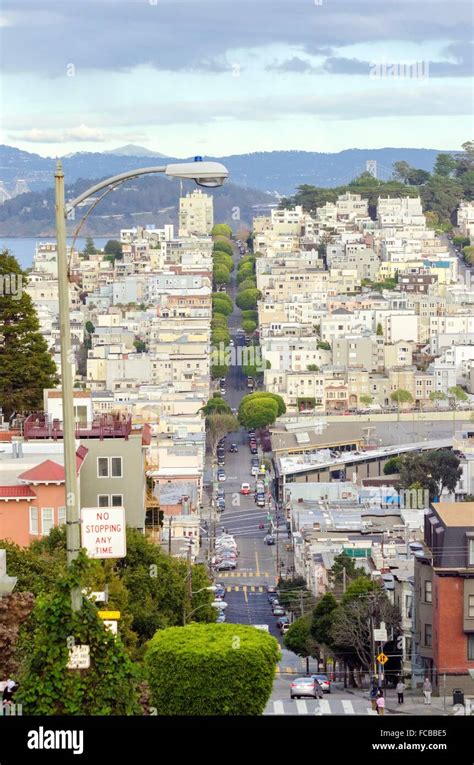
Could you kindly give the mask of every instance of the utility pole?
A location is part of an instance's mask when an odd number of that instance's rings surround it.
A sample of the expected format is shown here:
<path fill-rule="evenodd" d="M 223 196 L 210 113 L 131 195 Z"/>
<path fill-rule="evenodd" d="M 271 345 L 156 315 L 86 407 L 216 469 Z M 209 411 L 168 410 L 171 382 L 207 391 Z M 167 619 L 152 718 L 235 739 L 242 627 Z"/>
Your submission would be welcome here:
<path fill-rule="evenodd" d="M 343 570 L 343 592 L 345 595 L 346 591 L 346 569 L 344 565 Z"/>
<path fill-rule="evenodd" d="M 189 548 L 187 552 L 187 559 L 186 592 L 185 596 L 183 600 L 183 626 L 186 626 L 187 618 L 187 605 L 189 602 L 189 607 L 191 612 L 192 602 L 192 563 L 191 559 L 192 553 L 192 546 L 190 540 L 189 544 Z"/>
<path fill-rule="evenodd" d="M 62 410 L 65 483 L 67 563 L 69 567 L 77 557 L 81 546 L 78 485 L 76 467 L 75 438 L 72 371 L 71 366 L 72 359 L 71 342 L 69 295 L 66 231 L 64 178 L 61 161 L 57 161 L 55 176 L 55 201 L 58 277 L 61 367 Z M 81 586 L 71 588 L 71 603 L 73 611 L 81 610 L 82 603 Z"/>
<path fill-rule="evenodd" d="M 169 517 L 168 544 L 168 552 L 171 557 L 172 549 L 172 515 L 170 515 Z"/>

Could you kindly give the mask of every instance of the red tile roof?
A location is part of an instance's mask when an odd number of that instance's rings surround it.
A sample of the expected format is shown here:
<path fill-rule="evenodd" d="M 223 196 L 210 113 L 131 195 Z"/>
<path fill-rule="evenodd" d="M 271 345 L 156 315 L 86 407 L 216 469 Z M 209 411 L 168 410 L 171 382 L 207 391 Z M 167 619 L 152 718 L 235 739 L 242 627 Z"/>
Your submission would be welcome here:
<path fill-rule="evenodd" d="M 22 473 L 18 476 L 18 480 L 30 483 L 45 483 L 64 482 L 65 478 L 64 466 L 49 459 Z M 76 470 L 79 472 L 88 450 L 85 446 L 80 446 L 76 453 Z"/>
<path fill-rule="evenodd" d="M 0 499 L 15 499 L 19 498 L 26 499 L 36 499 L 36 495 L 34 491 L 28 486 L 20 485 L 15 485 L 13 486 L 0 486 Z"/>

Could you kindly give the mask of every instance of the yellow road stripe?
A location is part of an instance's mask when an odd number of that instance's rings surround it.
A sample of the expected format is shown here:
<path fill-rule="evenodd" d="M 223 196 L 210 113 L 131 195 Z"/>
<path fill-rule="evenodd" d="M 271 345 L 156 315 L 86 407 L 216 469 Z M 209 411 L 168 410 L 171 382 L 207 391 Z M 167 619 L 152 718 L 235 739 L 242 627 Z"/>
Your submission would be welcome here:
<path fill-rule="evenodd" d="M 255 592 L 255 586 L 253 585 L 251 585 L 251 591 L 254 592 Z"/>
<path fill-rule="evenodd" d="M 248 603 L 247 589 L 245 587 L 244 592 L 244 594 L 245 602 Z"/>
<path fill-rule="evenodd" d="M 242 590 L 243 592 L 247 592 L 247 587 L 246 585 L 242 585 Z"/>
<path fill-rule="evenodd" d="M 239 591 L 239 586 L 234 586 L 234 591 L 237 592 Z"/>
<path fill-rule="evenodd" d="M 258 555 L 257 549 L 255 550 L 256 566 L 256 576 L 260 576 L 259 564 Z"/>

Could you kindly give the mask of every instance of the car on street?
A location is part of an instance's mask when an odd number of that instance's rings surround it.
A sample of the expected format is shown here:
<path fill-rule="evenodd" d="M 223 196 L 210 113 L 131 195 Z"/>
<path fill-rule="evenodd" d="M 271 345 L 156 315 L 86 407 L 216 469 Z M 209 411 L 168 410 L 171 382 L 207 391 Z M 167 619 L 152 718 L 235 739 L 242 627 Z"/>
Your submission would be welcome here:
<path fill-rule="evenodd" d="M 285 633 L 289 631 L 290 625 L 289 623 L 285 623 L 281 626 L 280 631 L 281 635 L 287 634 Z"/>
<path fill-rule="evenodd" d="M 219 469 L 217 475 L 218 481 L 225 481 L 226 479 L 226 475 L 224 470 L 223 469 Z"/>
<path fill-rule="evenodd" d="M 256 433 L 254 429 L 249 429 L 248 432 L 248 436 L 251 437 L 255 437 Z"/>
<path fill-rule="evenodd" d="M 215 594 L 221 596 L 222 598 L 225 594 L 226 590 L 225 585 L 219 582 L 216 582 L 214 586 L 216 587 Z"/>
<path fill-rule="evenodd" d="M 224 467 L 225 465 L 225 459 L 224 455 L 219 455 L 217 459 L 217 463 L 219 467 Z"/>
<path fill-rule="evenodd" d="M 251 491 L 250 484 L 248 483 L 242 483 L 241 486 L 240 493 L 244 495 L 249 495 Z"/>
<path fill-rule="evenodd" d="M 226 394 L 226 389 L 224 388 L 220 388 L 220 392 L 219 390 L 221 396 L 224 397 Z"/>
<path fill-rule="evenodd" d="M 277 628 L 280 630 L 284 623 L 285 624 L 289 624 L 289 617 L 285 615 L 286 616 L 283 616 L 279 617 L 276 623 Z"/>
<path fill-rule="evenodd" d="M 272 607 L 274 617 L 275 616 L 281 616 L 285 615 L 285 611 L 283 607 L 282 606 L 273 604 Z"/>
<path fill-rule="evenodd" d="M 259 467 L 259 461 L 258 457 L 251 457 L 251 465 L 257 465 L 255 466 Z"/>
<path fill-rule="evenodd" d="M 278 591 L 276 586 L 268 585 L 267 584 L 266 589 L 267 594 L 273 594 L 277 595 Z"/>
<path fill-rule="evenodd" d="M 232 453 L 236 453 L 238 452 L 238 448 L 236 443 L 232 443 L 229 449 L 229 452 Z"/>
<path fill-rule="evenodd" d="M 269 534 L 267 534 L 264 538 L 264 543 L 268 545 L 274 545 L 275 543 L 275 539 L 273 535 Z"/>
<path fill-rule="evenodd" d="M 231 561 L 226 561 L 222 561 L 217 563 L 215 567 L 217 571 L 228 571 L 236 569 L 236 563 Z"/>
<path fill-rule="evenodd" d="M 217 506 L 218 510 L 222 512 L 224 511 L 226 506 L 225 503 L 225 499 L 223 498 L 219 498 L 217 501 Z"/>
<path fill-rule="evenodd" d="M 252 465 L 251 468 L 251 475 L 256 477 L 258 474 L 259 469 L 258 465 Z"/>
<path fill-rule="evenodd" d="M 258 449 L 256 445 L 251 445 L 250 447 L 250 451 L 252 454 L 256 454 L 258 453 Z"/>
<path fill-rule="evenodd" d="M 278 593 L 275 591 L 271 591 L 273 592 L 268 592 L 268 597 L 267 595 L 268 601 L 268 602 L 273 604 L 274 602 L 278 603 Z"/>
<path fill-rule="evenodd" d="M 291 699 L 297 699 L 306 696 L 316 699 L 317 698 L 322 698 L 322 691 L 317 680 L 309 676 L 297 678 L 291 683 L 290 690 L 290 695 Z"/>
<path fill-rule="evenodd" d="M 265 498 L 264 494 L 260 494 L 256 497 L 255 501 L 258 507 L 265 507 Z"/>
<path fill-rule="evenodd" d="M 314 679 L 317 680 L 323 692 L 327 693 L 331 693 L 331 683 L 329 679 L 326 675 L 322 674 L 315 674 L 310 676 Z"/>
<path fill-rule="evenodd" d="M 224 387 L 225 389 L 226 383 L 226 379 L 225 377 L 221 377 L 219 381 L 220 387 Z"/>

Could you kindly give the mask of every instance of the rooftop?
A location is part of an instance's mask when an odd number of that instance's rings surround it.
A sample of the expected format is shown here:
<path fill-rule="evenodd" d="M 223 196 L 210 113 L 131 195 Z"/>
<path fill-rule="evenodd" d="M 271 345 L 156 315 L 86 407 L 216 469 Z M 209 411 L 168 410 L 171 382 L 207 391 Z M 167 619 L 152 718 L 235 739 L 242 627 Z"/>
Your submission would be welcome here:
<path fill-rule="evenodd" d="M 474 527 L 474 502 L 465 502 L 459 503 L 444 502 L 440 503 L 433 503 L 433 508 L 445 526 L 455 527 L 470 526 Z"/>

